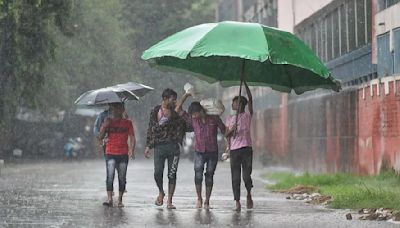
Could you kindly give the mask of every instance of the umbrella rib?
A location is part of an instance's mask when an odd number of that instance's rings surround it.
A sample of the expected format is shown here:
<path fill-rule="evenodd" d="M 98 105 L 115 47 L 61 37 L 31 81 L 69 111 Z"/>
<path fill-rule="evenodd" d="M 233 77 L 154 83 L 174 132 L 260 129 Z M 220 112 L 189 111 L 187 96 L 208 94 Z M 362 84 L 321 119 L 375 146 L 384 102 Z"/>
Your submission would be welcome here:
<path fill-rule="evenodd" d="M 121 89 L 127 92 L 133 96 L 138 100 L 139 100 L 139 97 L 131 91 L 124 88 Z"/>

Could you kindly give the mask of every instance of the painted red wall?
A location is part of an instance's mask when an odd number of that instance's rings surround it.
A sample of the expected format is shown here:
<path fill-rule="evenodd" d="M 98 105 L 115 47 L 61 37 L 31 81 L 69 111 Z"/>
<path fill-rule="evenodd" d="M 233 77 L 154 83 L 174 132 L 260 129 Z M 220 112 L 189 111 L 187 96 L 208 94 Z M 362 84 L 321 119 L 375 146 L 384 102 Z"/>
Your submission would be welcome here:
<path fill-rule="evenodd" d="M 272 163 L 278 162 L 288 164 L 297 169 L 321 172 L 350 172 L 362 174 L 374 174 L 378 173 L 383 163 L 399 171 L 400 165 L 400 147 L 399 124 L 400 118 L 398 114 L 400 110 L 400 82 L 394 83 L 398 78 L 385 78 L 385 82 L 373 81 L 368 86 L 343 91 L 337 94 L 319 95 L 297 99 L 288 99 L 283 98 L 281 107 L 258 112 L 253 122 L 253 131 L 254 147 L 257 152 L 267 154 Z"/>

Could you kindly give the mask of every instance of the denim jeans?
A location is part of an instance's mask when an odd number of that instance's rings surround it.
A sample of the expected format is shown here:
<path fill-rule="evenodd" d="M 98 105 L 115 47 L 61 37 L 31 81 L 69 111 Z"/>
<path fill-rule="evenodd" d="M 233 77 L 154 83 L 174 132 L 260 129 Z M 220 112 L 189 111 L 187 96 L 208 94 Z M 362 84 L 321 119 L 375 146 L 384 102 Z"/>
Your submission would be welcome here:
<path fill-rule="evenodd" d="M 113 185 L 115 173 L 115 170 L 117 170 L 118 174 L 119 188 L 119 192 L 124 192 L 126 188 L 126 177 L 128 161 L 128 155 L 106 155 L 106 187 L 107 191 L 113 191 Z"/>
<path fill-rule="evenodd" d="M 201 185 L 203 180 L 203 176 L 204 168 L 205 164 L 207 164 L 205 174 L 204 172 L 205 179 L 205 183 L 206 187 L 212 186 L 213 184 L 213 180 L 214 172 L 215 172 L 218 161 L 218 152 L 209 152 L 205 153 L 199 152 L 195 152 L 194 154 L 194 158 L 195 184 L 197 185 Z"/>
<path fill-rule="evenodd" d="M 232 178 L 232 187 L 234 196 L 234 200 L 240 200 L 240 196 L 241 174 L 242 169 L 243 171 L 242 177 L 246 188 L 249 192 L 253 186 L 252 181 L 251 175 L 252 171 L 252 164 L 253 152 L 251 147 L 245 147 L 236 150 L 232 150 L 230 153 L 231 174 Z"/>
<path fill-rule="evenodd" d="M 175 143 L 166 143 L 164 144 L 156 145 L 154 149 L 154 178 L 158 187 L 160 192 L 164 192 L 163 189 L 163 176 L 164 170 L 165 160 L 167 160 L 168 166 L 168 176 L 169 184 L 176 184 L 176 176 L 178 167 L 180 152 L 179 145 Z"/>

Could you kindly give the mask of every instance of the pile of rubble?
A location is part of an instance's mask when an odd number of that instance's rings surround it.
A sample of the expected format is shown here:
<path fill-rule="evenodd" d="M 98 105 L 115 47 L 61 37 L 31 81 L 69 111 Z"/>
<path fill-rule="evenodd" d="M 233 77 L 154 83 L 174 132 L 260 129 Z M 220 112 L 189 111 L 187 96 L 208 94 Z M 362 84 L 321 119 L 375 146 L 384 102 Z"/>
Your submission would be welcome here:
<path fill-rule="evenodd" d="M 368 208 L 359 210 L 359 214 L 361 214 L 362 215 L 358 218 L 361 220 L 376 220 L 380 221 L 389 220 L 396 221 L 400 221 L 400 211 L 388 209 L 381 208 L 377 209 L 372 208 L 366 209 Z"/>
<path fill-rule="evenodd" d="M 298 185 L 288 190 L 276 191 L 281 193 L 290 194 L 285 199 L 300 200 L 304 201 L 312 204 L 329 204 L 333 200 L 331 196 L 323 195 L 317 192 L 317 188 L 313 186 Z M 396 210 L 381 208 L 377 209 L 373 208 L 365 208 L 358 211 L 361 216 L 358 218 L 361 220 L 370 220 L 383 221 L 387 220 L 389 221 L 400 222 L 400 210 Z M 352 219 L 352 215 L 353 214 L 349 213 L 345 215 L 347 219 L 350 220 Z"/>
<path fill-rule="evenodd" d="M 321 195 L 320 193 L 316 192 L 317 189 L 312 186 L 298 185 L 288 190 L 278 192 L 288 194 L 290 195 L 286 197 L 286 199 L 301 200 L 305 201 L 305 202 L 313 204 L 328 204 L 332 201 L 332 197 L 331 196 Z"/>

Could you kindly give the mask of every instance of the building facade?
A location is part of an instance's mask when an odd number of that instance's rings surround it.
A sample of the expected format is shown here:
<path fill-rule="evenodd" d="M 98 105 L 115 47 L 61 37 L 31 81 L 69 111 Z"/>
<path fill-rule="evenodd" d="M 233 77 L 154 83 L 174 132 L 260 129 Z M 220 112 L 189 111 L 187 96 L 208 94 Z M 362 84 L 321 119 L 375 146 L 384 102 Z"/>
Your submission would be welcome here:
<path fill-rule="evenodd" d="M 391 167 L 400 171 L 400 83 L 400 0 L 323 0 L 319 1 L 307 0 L 253 1 L 236 1 L 220 0 L 219 6 L 230 3 L 230 9 L 234 9 L 230 19 L 225 16 L 217 17 L 218 20 L 233 20 L 258 22 L 293 32 L 307 44 L 325 63 L 334 77 L 342 80 L 343 90 L 338 93 L 322 90 L 312 91 L 300 96 L 289 94 L 282 94 L 259 88 L 252 90 L 256 93 L 257 109 L 253 123 L 253 138 L 255 151 L 264 158 L 265 163 L 283 163 L 302 170 L 325 172 L 351 172 L 365 174 L 376 174 L 384 167 Z M 225 8 L 221 7 L 217 15 L 224 15 Z M 223 93 L 233 96 L 233 89 Z"/>

